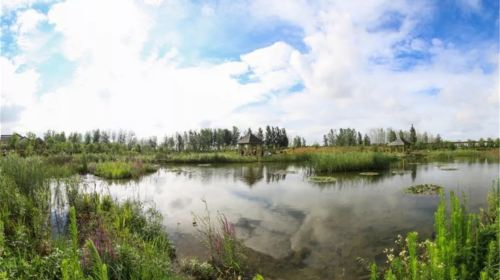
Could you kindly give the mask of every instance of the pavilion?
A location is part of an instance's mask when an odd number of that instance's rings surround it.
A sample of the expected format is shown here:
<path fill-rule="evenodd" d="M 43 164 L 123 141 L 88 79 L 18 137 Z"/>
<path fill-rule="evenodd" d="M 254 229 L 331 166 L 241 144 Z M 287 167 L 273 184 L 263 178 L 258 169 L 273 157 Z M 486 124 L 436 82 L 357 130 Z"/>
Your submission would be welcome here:
<path fill-rule="evenodd" d="M 248 133 L 247 135 L 243 137 L 238 140 L 238 146 L 239 154 L 243 156 L 262 156 L 264 152 L 263 147 L 263 141 L 259 138 L 251 133 Z"/>

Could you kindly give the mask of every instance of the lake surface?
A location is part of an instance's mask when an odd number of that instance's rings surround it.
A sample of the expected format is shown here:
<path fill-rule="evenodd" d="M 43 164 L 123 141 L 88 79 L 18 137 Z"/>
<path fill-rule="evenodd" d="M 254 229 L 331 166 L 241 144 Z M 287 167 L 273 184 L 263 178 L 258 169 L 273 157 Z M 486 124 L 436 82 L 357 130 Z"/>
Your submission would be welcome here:
<path fill-rule="evenodd" d="M 219 211 L 223 213 L 235 224 L 237 235 L 251 251 L 247 260 L 259 269 L 266 279 L 360 279 L 368 274 L 357 258 L 384 262 L 383 249 L 393 246 L 397 234 L 405 235 L 409 231 L 417 230 L 423 238 L 432 236 L 433 214 L 440 199 L 436 196 L 418 196 L 404 193 L 404 189 L 410 185 L 429 183 L 443 186 L 446 192 L 453 191 L 466 194 L 470 208 L 476 211 L 485 204 L 486 196 L 494 181 L 499 178 L 499 164 L 482 161 L 448 162 L 444 167 L 454 167 L 458 170 L 448 171 L 442 170 L 444 163 L 408 164 L 401 163 L 392 170 L 377 176 L 361 176 L 357 174 L 336 174 L 338 182 L 323 184 L 312 183 L 308 180 L 309 168 L 298 165 L 276 164 L 248 164 L 213 166 L 166 166 L 156 173 L 135 182 L 117 183 L 107 183 L 90 176 L 85 180 L 120 199 L 131 198 L 142 200 L 156 207 L 163 215 L 165 224 L 181 258 L 191 256 L 204 257 L 205 250 L 197 237 L 197 228 L 193 227 L 193 214 L 205 215 L 205 200 L 213 216 Z"/>

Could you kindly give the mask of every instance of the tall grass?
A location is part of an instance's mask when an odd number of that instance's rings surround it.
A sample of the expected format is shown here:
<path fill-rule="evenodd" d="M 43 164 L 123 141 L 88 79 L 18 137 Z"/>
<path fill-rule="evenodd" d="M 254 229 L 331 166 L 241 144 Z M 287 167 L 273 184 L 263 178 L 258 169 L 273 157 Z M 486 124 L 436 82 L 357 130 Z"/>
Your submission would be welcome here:
<path fill-rule="evenodd" d="M 171 263 L 174 251 L 163 227 L 161 214 L 152 209 L 145 209 L 141 203 L 134 201 L 119 203 L 107 196 L 103 196 L 96 193 L 85 193 L 80 190 L 80 181 L 74 178 L 63 180 L 70 209 L 68 214 L 67 233 L 53 235 L 51 231 L 51 182 L 54 175 L 39 158 L 28 159 L 9 156 L 0 159 L 0 279 L 164 279 L 176 279 Z"/>
<path fill-rule="evenodd" d="M 370 152 L 350 152 L 346 153 L 326 154 L 314 154 L 310 156 L 310 160 L 311 166 L 316 173 L 326 173 L 338 172 L 359 171 L 384 170 L 389 168 L 390 164 L 395 158 L 386 154 Z"/>
<path fill-rule="evenodd" d="M 206 202 L 204 200 L 205 206 L 205 216 L 194 216 L 194 220 L 202 239 L 206 246 L 210 255 L 210 263 L 217 271 L 218 278 L 227 279 L 238 279 L 238 276 L 242 274 L 243 270 L 243 244 L 236 238 L 235 225 L 229 222 L 225 215 L 219 212 L 215 221 L 213 221 Z"/>
<path fill-rule="evenodd" d="M 95 175 L 101 177 L 108 179 L 122 179 L 137 178 L 142 175 L 156 171 L 157 167 L 151 164 L 145 163 L 138 161 L 128 162 L 116 161 L 112 162 L 110 161 L 108 162 L 101 162 L 93 165 L 89 165 L 89 171 Z"/>
<path fill-rule="evenodd" d="M 434 150 L 425 152 L 423 155 L 427 158 L 431 160 L 444 160 L 442 161 L 450 160 L 458 158 L 473 158 L 486 159 L 494 161 L 500 160 L 500 151 L 497 147 L 496 149 L 478 150 L 467 149 L 445 150 Z"/>
<path fill-rule="evenodd" d="M 241 163 L 264 162 L 292 162 L 305 161 L 309 158 L 309 154 L 276 154 L 268 156 L 242 156 L 234 152 L 214 152 L 212 153 L 183 153 L 161 154 L 156 154 L 156 162 L 161 163 L 175 163 L 186 164 L 225 163 Z"/>
<path fill-rule="evenodd" d="M 468 213 L 465 200 L 461 202 L 455 194 L 450 193 L 449 214 L 446 210 L 446 200 L 442 197 L 435 215 L 435 239 L 418 242 L 418 232 L 410 232 L 404 241 L 401 236 L 396 243 L 399 247 L 399 254 L 388 253 L 387 258 L 387 266 L 382 269 L 383 274 L 376 273 L 374 277 L 372 267 L 372 279 L 435 279 L 439 280 L 468 279 L 500 279 L 500 251 L 499 247 L 500 227 L 499 219 L 500 209 L 500 182 L 497 182 L 494 188 L 489 195 L 488 200 L 489 208 L 479 214 Z"/>

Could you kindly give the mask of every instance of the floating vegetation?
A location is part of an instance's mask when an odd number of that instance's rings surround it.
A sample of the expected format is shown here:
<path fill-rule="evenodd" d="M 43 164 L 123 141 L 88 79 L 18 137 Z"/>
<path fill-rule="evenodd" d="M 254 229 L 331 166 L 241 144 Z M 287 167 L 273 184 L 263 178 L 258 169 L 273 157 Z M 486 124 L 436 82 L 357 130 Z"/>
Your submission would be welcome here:
<path fill-rule="evenodd" d="M 308 178 L 309 180 L 310 181 L 316 183 L 332 183 L 337 181 L 337 178 L 330 176 L 312 176 Z"/>
<path fill-rule="evenodd" d="M 106 162 L 102 162 L 95 164 L 89 165 L 89 171 L 93 174 L 100 177 L 107 179 L 124 179 L 137 178 L 143 175 L 150 173 L 156 172 L 159 167 L 155 165 L 138 161 L 131 162 L 111 161 Z"/>
<path fill-rule="evenodd" d="M 408 187 L 405 191 L 407 193 L 415 194 L 430 195 L 435 195 L 440 193 L 443 189 L 443 187 L 441 186 L 436 185 L 432 184 L 419 184 L 421 185 L 416 185 Z"/>
<path fill-rule="evenodd" d="M 209 167 L 212 165 L 208 163 L 204 163 L 206 164 L 198 164 L 199 167 Z"/>
<path fill-rule="evenodd" d="M 366 176 L 377 176 L 381 174 L 377 172 L 362 172 L 360 173 L 359 174 L 359 175 Z"/>
<path fill-rule="evenodd" d="M 279 170 L 280 171 L 276 171 L 269 174 L 280 176 L 288 174 L 294 174 L 298 172 L 295 171 Z"/>
<path fill-rule="evenodd" d="M 455 167 L 444 166 L 439 168 L 441 169 L 439 170 L 448 171 L 454 171 L 459 169 Z"/>
<path fill-rule="evenodd" d="M 395 175 L 403 175 L 407 173 L 409 171 L 405 170 L 393 170 L 391 173 Z"/>

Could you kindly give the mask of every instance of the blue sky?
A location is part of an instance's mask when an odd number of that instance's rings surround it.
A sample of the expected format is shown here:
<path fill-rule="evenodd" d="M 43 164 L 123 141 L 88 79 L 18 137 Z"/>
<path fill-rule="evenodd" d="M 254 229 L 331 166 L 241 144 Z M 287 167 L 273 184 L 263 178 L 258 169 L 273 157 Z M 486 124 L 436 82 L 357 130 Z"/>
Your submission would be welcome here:
<path fill-rule="evenodd" d="M 327 129 L 348 126 L 367 132 L 376 127 L 406 128 L 412 123 L 420 129 L 452 139 L 498 137 L 498 71 L 499 3 L 491 0 L 395 1 L 376 0 L 353 3 L 342 1 L 163 1 L 159 0 L 137 1 L 25 1 L 4 1 L 2 7 L 1 32 L 2 90 L 2 132 L 41 132 L 47 129 L 78 131 L 97 128 L 135 130 L 141 135 L 164 135 L 179 130 L 237 125 L 241 128 L 274 125 L 286 126 L 291 133 L 305 136 L 310 142 L 319 141 Z"/>

